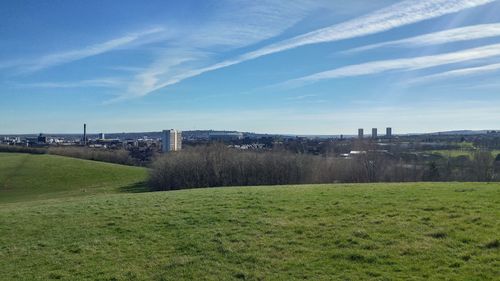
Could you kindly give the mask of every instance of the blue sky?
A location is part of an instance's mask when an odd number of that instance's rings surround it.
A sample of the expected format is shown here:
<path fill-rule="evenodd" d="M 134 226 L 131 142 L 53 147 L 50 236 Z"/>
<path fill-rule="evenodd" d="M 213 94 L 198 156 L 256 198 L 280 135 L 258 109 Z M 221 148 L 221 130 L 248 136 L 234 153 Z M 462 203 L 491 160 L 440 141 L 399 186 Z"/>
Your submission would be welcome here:
<path fill-rule="evenodd" d="M 329 0 L 251 1 L 226 0 L 188 1 L 18 1 L 0 1 L 0 134 L 19 133 L 78 133 L 85 122 L 92 132 L 158 131 L 166 128 L 235 130 L 268 133 L 313 134 L 355 134 L 358 127 L 393 127 L 395 133 L 425 132 L 461 129 L 500 129 L 500 0 L 415 0 L 401 1 L 385 0 L 333 1 Z"/>

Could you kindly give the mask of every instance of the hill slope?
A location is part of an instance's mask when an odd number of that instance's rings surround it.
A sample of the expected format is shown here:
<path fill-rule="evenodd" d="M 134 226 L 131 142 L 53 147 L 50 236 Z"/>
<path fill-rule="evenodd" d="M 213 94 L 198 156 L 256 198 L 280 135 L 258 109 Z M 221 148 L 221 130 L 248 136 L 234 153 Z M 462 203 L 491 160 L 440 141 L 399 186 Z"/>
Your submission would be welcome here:
<path fill-rule="evenodd" d="M 500 274 L 499 248 L 500 184 L 423 183 L 419 184 L 378 184 L 221 188 L 133 194 L 101 194 L 94 196 L 55 199 L 34 204 L 24 202 L 0 205 L 0 280 L 296 280 L 300 279 L 317 280 L 493 280 Z"/>
<path fill-rule="evenodd" d="M 64 197 L 68 197 L 102 193 L 116 192 L 121 188 L 131 187 L 138 184 L 146 179 L 146 170 L 142 168 L 125 166 L 58 156 L 50 155 L 37 155 L 10 153 L 0 153 L 0 203 Z"/>

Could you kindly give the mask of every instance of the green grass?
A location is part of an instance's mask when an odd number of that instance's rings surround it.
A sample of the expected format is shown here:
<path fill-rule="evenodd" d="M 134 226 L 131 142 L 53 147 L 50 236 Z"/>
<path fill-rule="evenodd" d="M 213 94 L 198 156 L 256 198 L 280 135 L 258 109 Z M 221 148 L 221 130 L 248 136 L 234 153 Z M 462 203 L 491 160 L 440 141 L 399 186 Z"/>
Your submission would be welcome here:
<path fill-rule="evenodd" d="M 455 157 L 462 156 L 473 157 L 471 156 L 475 153 L 474 152 L 473 150 L 431 150 L 429 151 L 425 151 L 428 153 L 439 154 L 443 156 L 450 157 Z M 499 153 L 500 155 L 500 150 L 492 150 L 491 152 L 493 156 L 494 157 L 496 157 Z"/>
<path fill-rule="evenodd" d="M 474 143 L 472 142 L 458 142 L 460 143 L 455 143 L 463 149 L 474 149 Z"/>
<path fill-rule="evenodd" d="M 432 151 L 427 151 L 428 153 L 437 154 L 448 157 L 454 157 L 465 156 L 470 157 L 473 155 L 473 151 L 467 150 L 430 150 Z"/>
<path fill-rule="evenodd" d="M 147 171 L 142 168 L 132 167 L 51 155 L 39 155 L 8 153 L 0 153 L 0 203 L 65 197 L 104 193 L 117 192 L 121 188 L 133 187 L 146 179 Z"/>
<path fill-rule="evenodd" d="M 79 186 L 89 184 L 86 179 L 76 184 L 68 177 L 65 190 L 45 195 L 56 195 L 52 199 L 40 200 L 39 195 L 21 200 L 21 193 L 13 198 L 18 202 L 0 203 L 0 280 L 305 280 L 498 280 L 500 264 L 500 224 L 500 183 L 352 184 L 225 188 L 204 189 L 149 193 L 119 193 L 121 184 L 116 177 L 105 185 L 108 191 L 82 196 Z M 31 156 L 23 165 L 26 177 L 37 178 L 29 173 L 28 162 L 42 161 L 31 170 L 52 159 L 45 156 Z M 102 163 L 83 161 L 80 167 L 98 165 Z M 128 167 L 112 165 L 116 169 L 130 172 Z M 63 158 L 68 166 L 74 159 Z M 126 186 L 138 181 L 123 181 Z"/>

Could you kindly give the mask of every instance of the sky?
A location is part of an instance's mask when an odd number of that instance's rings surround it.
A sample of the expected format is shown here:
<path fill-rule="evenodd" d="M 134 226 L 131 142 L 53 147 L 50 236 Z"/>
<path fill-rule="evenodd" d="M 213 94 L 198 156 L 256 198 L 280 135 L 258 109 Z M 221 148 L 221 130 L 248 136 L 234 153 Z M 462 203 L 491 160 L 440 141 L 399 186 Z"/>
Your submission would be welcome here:
<path fill-rule="evenodd" d="M 78 133 L 86 122 L 89 131 L 97 133 L 158 131 L 171 128 L 183 130 L 233 130 L 262 133 L 323 135 L 356 134 L 357 128 L 392 127 L 395 133 L 417 133 L 469 129 L 500 129 L 500 0 L 256 0 L 252 1 L 234 0 L 132 1 L 18 0 L 0 2 L 0 134 L 43 133 Z"/>

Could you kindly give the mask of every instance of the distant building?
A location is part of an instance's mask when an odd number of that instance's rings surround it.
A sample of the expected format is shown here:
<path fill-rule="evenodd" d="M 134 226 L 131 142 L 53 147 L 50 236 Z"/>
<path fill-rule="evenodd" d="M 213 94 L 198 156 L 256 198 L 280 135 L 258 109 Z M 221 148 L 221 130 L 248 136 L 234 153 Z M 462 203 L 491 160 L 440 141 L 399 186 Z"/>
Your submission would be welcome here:
<path fill-rule="evenodd" d="M 47 142 L 47 137 L 40 133 L 37 137 L 26 137 L 25 140 L 26 146 L 33 147 L 44 147 L 48 145 Z"/>
<path fill-rule="evenodd" d="M 98 139 L 104 140 L 105 138 L 105 134 L 104 133 L 100 133 L 98 137 Z"/>
<path fill-rule="evenodd" d="M 239 140 L 243 139 L 243 133 L 239 132 L 211 132 L 209 135 L 209 140 L 216 141 L 230 141 Z"/>
<path fill-rule="evenodd" d="M 359 130 L 358 128 L 358 138 L 360 139 L 364 138 L 364 129 L 360 128 Z"/>
<path fill-rule="evenodd" d="M 95 144 L 97 144 L 107 148 L 115 148 L 119 147 L 123 145 L 122 141 L 119 139 L 98 139 L 92 142 Z"/>
<path fill-rule="evenodd" d="M 38 137 L 37 138 L 37 143 L 39 144 L 43 144 L 47 143 L 47 137 L 40 133 Z"/>
<path fill-rule="evenodd" d="M 372 128 L 372 138 L 374 138 L 374 139 L 378 137 L 378 135 L 377 128 Z"/>
<path fill-rule="evenodd" d="M 392 136 L 392 129 L 391 127 L 387 127 L 386 130 L 386 136 L 387 138 L 391 138 Z"/>
<path fill-rule="evenodd" d="M 172 129 L 170 130 L 164 130 L 162 133 L 162 150 L 164 153 L 172 151 L 178 151 L 182 149 L 182 135 L 181 131 L 177 131 L 177 130 Z"/>

